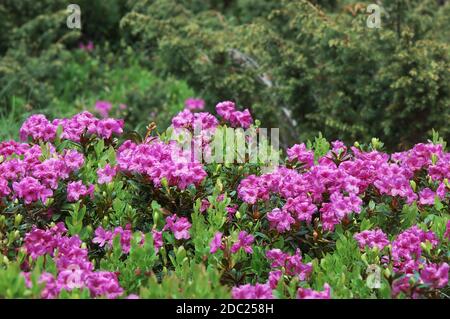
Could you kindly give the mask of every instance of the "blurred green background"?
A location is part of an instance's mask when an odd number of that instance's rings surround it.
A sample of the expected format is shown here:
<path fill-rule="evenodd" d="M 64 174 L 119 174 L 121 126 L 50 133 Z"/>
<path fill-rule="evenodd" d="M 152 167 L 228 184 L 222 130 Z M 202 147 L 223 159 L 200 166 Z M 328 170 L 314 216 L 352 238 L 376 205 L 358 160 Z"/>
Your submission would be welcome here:
<path fill-rule="evenodd" d="M 403 149 L 430 137 L 433 128 L 450 141 L 450 50 L 450 3 L 442 0 L 341 1 L 337 0 L 310 1 L 216 0 L 41 0 L 3 0 L 0 5 L 0 140 L 18 137 L 18 130 L 26 117 L 33 113 L 43 113 L 51 118 L 69 116 L 85 109 L 93 111 L 96 100 L 109 100 L 114 106 L 111 116 L 124 117 L 129 129 L 143 130 L 149 122 L 155 121 L 162 129 L 170 123 L 170 118 L 183 108 L 186 97 L 199 97 L 206 100 L 207 109 L 211 111 L 220 100 L 235 100 L 240 107 L 250 108 L 254 117 L 260 119 L 263 127 L 279 127 L 281 140 L 286 145 L 312 138 L 320 131 L 327 139 L 341 139 L 348 143 L 369 141 L 373 137 L 379 137 L 389 149 Z M 82 30 L 70 30 L 66 25 L 68 3 L 77 3 L 81 9 Z M 380 29 L 368 29 L 366 8 L 369 3 L 378 3 L 383 9 Z M 80 50 L 80 45 L 92 41 L 94 50 Z M 119 104 L 127 104 L 126 110 L 119 109 Z"/>

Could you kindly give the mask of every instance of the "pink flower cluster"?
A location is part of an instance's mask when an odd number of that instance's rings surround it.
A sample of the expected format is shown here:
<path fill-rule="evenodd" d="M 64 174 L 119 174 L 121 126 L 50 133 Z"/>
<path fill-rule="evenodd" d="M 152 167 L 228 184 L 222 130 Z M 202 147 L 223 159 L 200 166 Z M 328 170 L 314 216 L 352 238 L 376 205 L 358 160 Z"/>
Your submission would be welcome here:
<path fill-rule="evenodd" d="M 271 287 L 267 284 L 258 284 L 252 285 L 248 284 L 232 288 L 232 298 L 235 299 L 274 299 Z"/>
<path fill-rule="evenodd" d="M 236 240 L 230 249 L 231 253 L 235 254 L 241 249 L 248 254 L 252 254 L 253 250 L 252 245 L 254 241 L 254 235 L 249 234 L 245 231 L 241 231 L 238 235 L 237 242 Z M 214 236 L 210 244 L 210 253 L 212 254 L 216 253 L 219 249 L 224 251 L 225 246 L 222 240 L 223 235 L 221 232 L 217 232 Z"/>
<path fill-rule="evenodd" d="M 181 189 L 184 189 L 191 184 L 196 185 L 200 184 L 207 175 L 201 164 L 190 159 L 189 155 L 184 154 L 176 143 L 172 143 L 166 144 L 156 139 L 143 144 L 136 144 L 131 141 L 125 141 L 118 151 L 117 160 L 119 169 L 126 172 L 135 172 L 149 177 L 152 182 L 156 187 L 160 187 L 163 179 L 167 181 L 170 186 L 176 186 Z"/>
<path fill-rule="evenodd" d="M 89 195 L 92 199 L 94 195 L 94 190 L 95 188 L 93 184 L 88 187 L 85 186 L 82 181 L 75 181 L 77 182 L 72 182 L 68 183 L 67 190 L 67 200 L 70 202 L 75 202 L 79 200 L 82 197 Z"/>
<path fill-rule="evenodd" d="M 82 42 L 79 43 L 79 49 L 83 50 L 87 52 L 92 52 L 94 49 L 94 45 L 93 41 L 89 40 L 91 41 L 89 41 L 85 44 Z"/>
<path fill-rule="evenodd" d="M 233 253 L 237 253 L 240 249 L 242 249 L 247 253 L 252 255 L 253 251 L 252 245 L 254 241 L 254 236 L 250 234 L 249 234 L 245 231 L 241 231 L 238 235 L 238 240 L 232 246 L 230 251 Z"/>
<path fill-rule="evenodd" d="M 226 121 L 230 122 L 231 126 L 235 127 L 239 127 L 246 128 L 250 127 L 253 122 L 252 116 L 247 108 L 243 111 L 237 111 L 236 108 L 235 103 L 230 101 L 225 101 L 217 104 L 216 109 L 217 113 Z"/>
<path fill-rule="evenodd" d="M 310 150 L 307 149 L 305 144 L 303 143 L 301 144 L 296 144 L 290 148 L 287 149 L 287 154 L 290 161 L 297 161 L 303 164 L 305 168 L 311 168 L 314 164 L 314 152 Z"/>
<path fill-rule="evenodd" d="M 20 132 L 20 139 L 25 142 L 29 136 L 36 141 L 40 140 L 43 141 L 51 141 L 55 139 L 56 135 L 57 127 L 47 120 L 45 116 L 40 114 L 36 114 L 29 117 L 24 123 L 20 129 L 19 134 Z"/>
<path fill-rule="evenodd" d="M 392 242 L 392 259 L 398 272 L 405 273 L 412 273 L 419 270 L 419 267 L 424 263 L 421 259 L 422 253 L 422 249 L 421 244 L 429 241 L 434 248 L 438 243 L 436 235 L 431 231 L 424 231 L 417 226 L 413 226 L 402 233 Z"/>
<path fill-rule="evenodd" d="M 30 116 L 23 124 L 20 130 L 20 137 L 22 141 L 26 141 L 30 136 L 33 141 L 52 141 L 56 138 L 56 134 L 58 126 L 62 126 L 61 138 L 71 140 L 76 142 L 80 142 L 82 136 L 86 134 L 94 134 L 101 138 L 110 139 L 113 134 L 120 135 L 123 133 L 123 129 L 124 121 L 110 118 L 100 119 L 95 118 L 91 113 L 86 111 L 76 115 L 69 119 L 56 119 L 51 122 L 47 120 L 45 116 L 40 114 Z"/>
<path fill-rule="evenodd" d="M 102 118 L 107 118 L 109 115 L 110 110 L 111 112 L 112 107 L 112 103 L 111 103 L 107 101 L 96 101 L 95 106 L 95 110 L 100 114 Z"/>
<path fill-rule="evenodd" d="M 106 164 L 104 168 L 100 168 L 97 170 L 98 180 L 98 184 L 106 184 L 112 182 L 113 179 L 117 173 L 117 167 L 111 167 L 111 165 L 110 164 Z"/>
<path fill-rule="evenodd" d="M 281 268 L 285 270 L 286 275 L 293 276 L 298 276 L 300 280 L 304 280 L 308 278 L 312 270 L 312 264 L 310 263 L 304 264 L 302 261 L 302 256 L 299 248 L 294 255 L 290 255 L 281 251 L 280 249 L 272 249 L 266 252 L 266 257 L 272 262 L 271 265 L 272 268 Z"/>
<path fill-rule="evenodd" d="M 206 131 L 213 131 L 217 127 L 219 123 L 216 117 L 211 114 L 207 112 L 192 113 L 189 109 L 185 109 L 176 116 L 172 118 L 172 126 L 177 129 L 183 128 L 192 130 L 197 131 L 205 130 Z"/>
<path fill-rule="evenodd" d="M 192 111 L 195 110 L 203 110 L 205 106 L 205 102 L 203 99 L 191 98 L 187 98 L 185 102 L 185 109 Z"/>
<path fill-rule="evenodd" d="M 251 175 L 242 180 L 238 188 L 238 195 L 240 199 L 249 204 L 256 204 L 260 201 L 268 201 L 271 195 L 278 195 L 284 202 L 284 206 L 267 214 L 270 225 L 278 231 L 283 232 L 289 231 L 294 224 L 301 221 L 310 222 L 314 214 L 319 211 L 323 229 L 331 231 L 346 217 L 353 212 L 359 213 L 368 190 L 374 190 L 380 195 L 396 197 L 408 203 L 418 200 L 421 205 L 434 205 L 436 195 L 441 200 L 445 200 L 448 189 L 443 179 L 450 178 L 450 153 L 443 153 L 441 145 L 427 144 L 418 144 L 410 151 L 390 155 L 376 151 L 364 152 L 353 146 L 350 152 L 342 142 L 336 140 L 331 151 L 314 163 L 314 153 L 303 144 L 295 145 L 287 150 L 289 161 L 297 161 L 303 164 L 297 170 L 281 166 L 273 172 L 264 174 L 260 176 Z M 411 183 L 420 170 L 425 170 L 433 182 L 430 186 L 419 189 L 413 189 Z"/>
<path fill-rule="evenodd" d="M 57 270 L 56 277 L 49 273 L 42 273 L 39 281 L 45 283 L 45 288 L 42 293 L 42 298 L 56 298 L 62 289 L 69 291 L 75 288 L 88 288 L 92 297 L 96 297 L 105 296 L 109 298 L 117 298 L 123 294 L 123 290 L 120 286 L 117 277 L 115 273 L 103 271 L 93 271 L 93 265 L 88 258 L 88 250 L 81 247 L 82 241 L 76 236 L 71 237 L 64 235 L 67 231 L 63 223 L 58 223 L 57 225 L 47 230 L 43 230 L 35 228 L 25 236 L 25 248 L 28 254 L 34 259 L 40 256 L 49 255 L 53 257 L 56 262 Z M 24 273 L 29 285 L 30 285 L 29 274 Z"/>
<path fill-rule="evenodd" d="M 44 202 L 49 198 L 53 196 L 54 191 L 58 188 L 59 182 L 68 179 L 72 173 L 80 169 L 84 163 L 84 158 L 82 154 L 74 150 L 67 150 L 62 154 L 57 153 L 52 145 L 48 143 L 48 150 L 44 150 L 50 154 L 49 159 L 42 159 L 43 149 L 38 145 L 21 144 L 14 142 L 5 142 L 0 144 L 0 153 L 3 153 L 4 158 L 0 165 L 0 194 L 2 197 L 9 196 L 23 200 L 27 205 L 40 200 Z M 18 159 L 15 155 L 21 155 Z"/>
<path fill-rule="evenodd" d="M 131 225 L 128 224 L 124 230 L 121 226 L 117 227 L 111 231 L 106 230 L 100 226 L 95 230 L 95 236 L 92 241 L 92 242 L 97 244 L 101 247 L 111 248 L 113 246 L 113 242 L 116 237 L 119 237 L 119 241 L 124 254 L 129 254 L 131 247 L 131 241 L 133 234 L 131 230 Z M 163 245 L 162 233 L 153 229 L 152 234 L 153 240 L 153 244 L 157 252 Z M 145 239 L 144 234 L 139 232 L 141 237 L 141 244 L 144 244 Z"/>
<path fill-rule="evenodd" d="M 166 224 L 163 229 L 164 230 L 170 229 L 170 230 L 174 235 L 174 236 L 177 240 L 184 239 L 189 239 L 190 237 L 189 231 L 192 225 L 191 224 L 186 217 L 181 217 L 181 218 L 175 215 L 171 215 L 166 218 Z"/>
<path fill-rule="evenodd" d="M 322 291 L 315 291 L 311 289 L 305 288 L 299 288 L 297 292 L 297 298 L 300 299 L 330 299 L 330 286 L 327 284 L 324 285 L 324 290 Z"/>
<path fill-rule="evenodd" d="M 376 230 L 366 230 L 361 232 L 354 235 L 354 239 L 359 242 L 359 248 L 364 249 L 367 245 L 370 249 L 376 247 L 381 250 L 386 246 L 390 244 L 386 235 L 383 231 L 379 229 L 374 229 Z"/>

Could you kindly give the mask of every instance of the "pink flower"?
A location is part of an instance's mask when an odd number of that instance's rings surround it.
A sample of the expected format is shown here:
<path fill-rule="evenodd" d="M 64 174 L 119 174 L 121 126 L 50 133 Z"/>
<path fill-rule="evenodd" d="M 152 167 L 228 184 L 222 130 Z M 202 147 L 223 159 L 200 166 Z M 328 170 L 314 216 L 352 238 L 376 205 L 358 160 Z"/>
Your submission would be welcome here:
<path fill-rule="evenodd" d="M 446 287 L 448 282 L 449 266 L 447 263 L 442 263 L 441 265 L 433 264 L 429 264 L 424 267 L 420 272 L 420 279 L 425 283 L 436 289 L 438 289 Z"/>
<path fill-rule="evenodd" d="M 303 142 L 302 144 L 296 144 L 287 150 L 287 153 L 290 161 L 296 160 L 304 165 L 305 168 L 309 168 L 313 166 L 314 164 L 314 152 L 310 150 L 307 150 L 306 146 Z"/>
<path fill-rule="evenodd" d="M 93 243 L 97 243 L 101 247 L 105 246 L 105 244 L 109 244 L 111 242 L 112 238 L 112 232 L 103 230 L 103 227 L 99 226 L 95 231 L 95 236 L 93 240 L 92 241 Z"/>
<path fill-rule="evenodd" d="M 358 233 L 354 235 L 354 239 L 358 241 L 360 249 L 364 249 L 367 245 L 370 248 L 376 247 L 381 250 L 382 249 L 386 246 L 389 245 L 389 242 L 386 235 L 380 229 L 377 229 L 373 230 L 366 230 L 362 232 Z"/>
<path fill-rule="evenodd" d="M 91 297 L 105 296 L 110 299 L 116 298 L 122 295 L 124 291 L 120 286 L 117 277 L 115 273 L 103 271 L 93 272 L 87 277 L 86 281 L 86 285 L 91 292 Z"/>
<path fill-rule="evenodd" d="M 241 127 L 246 128 L 250 127 L 253 121 L 252 117 L 248 109 L 246 109 L 243 111 L 236 111 L 234 102 L 229 101 L 224 101 L 216 105 L 216 110 L 219 115 L 226 120 L 229 121 L 232 126 L 237 127 Z"/>
<path fill-rule="evenodd" d="M 15 193 L 15 196 L 24 200 L 25 204 L 29 204 L 36 201 L 40 200 L 44 202 L 53 195 L 53 191 L 43 185 L 36 179 L 32 177 L 26 177 L 19 182 L 13 182 L 13 189 Z"/>
<path fill-rule="evenodd" d="M 315 291 L 311 289 L 305 288 L 299 288 L 297 292 L 297 298 L 300 299 L 330 299 L 330 286 L 327 284 L 324 285 L 324 290 L 320 292 L 319 291 Z"/>
<path fill-rule="evenodd" d="M 84 185 L 82 181 L 79 181 L 75 182 L 70 182 L 67 187 L 67 200 L 70 202 L 74 202 L 78 201 L 81 197 L 88 195 L 92 195 L 93 189 L 93 185 L 92 185 L 88 188 Z"/>
<path fill-rule="evenodd" d="M 110 183 L 116 175 L 117 171 L 116 167 L 111 167 L 110 164 L 106 164 L 104 168 L 103 169 L 99 168 L 97 171 L 98 178 L 98 182 L 99 184 L 103 184 Z"/>
<path fill-rule="evenodd" d="M 175 237 L 177 240 L 184 239 L 188 239 L 190 238 L 189 229 L 190 229 L 192 225 L 191 224 L 186 217 L 182 217 L 180 218 L 175 215 L 171 215 L 173 216 L 168 216 L 166 219 L 166 226 L 165 224 L 164 230 L 169 229 L 173 232 Z"/>
<path fill-rule="evenodd" d="M 94 45 L 92 41 L 88 41 L 87 44 L 85 44 L 81 42 L 79 43 L 79 47 L 80 49 L 85 51 L 88 52 L 92 52 L 94 49 Z"/>
<path fill-rule="evenodd" d="M 302 256 L 300 251 L 297 247 L 296 254 L 287 257 L 285 263 L 286 273 L 289 275 L 294 275 L 298 276 L 301 281 L 306 280 L 312 271 L 312 264 L 310 263 L 304 264 L 302 261 Z"/>
<path fill-rule="evenodd" d="M 72 171 L 75 171 L 79 169 L 83 166 L 84 162 L 84 157 L 82 154 L 75 150 L 67 150 L 64 155 L 64 162 L 67 167 Z"/>
<path fill-rule="evenodd" d="M 266 252 L 266 257 L 270 260 L 272 261 L 271 267 L 275 268 L 276 267 L 284 267 L 286 260 L 287 259 L 289 255 L 285 253 L 284 253 L 279 249 L 271 249 Z"/>
<path fill-rule="evenodd" d="M 45 116 L 40 114 L 36 114 L 31 116 L 25 121 L 20 129 L 20 140 L 25 141 L 30 137 L 35 141 L 39 140 L 46 141 L 53 141 L 56 136 L 57 126 L 56 126 L 49 122 Z"/>
<path fill-rule="evenodd" d="M 444 236 L 444 238 L 446 238 L 450 240 L 450 220 L 448 220 L 446 226 L 446 230 Z"/>
<path fill-rule="evenodd" d="M 283 211 L 277 208 L 276 207 L 273 211 L 266 215 L 271 227 L 271 228 L 275 228 L 278 232 L 282 233 L 290 230 L 291 226 L 291 225 L 295 223 L 295 221 L 292 217 L 289 212 Z"/>
<path fill-rule="evenodd" d="M 222 235 L 224 235 L 220 232 L 218 232 L 214 235 L 213 239 L 210 244 L 210 253 L 212 254 L 216 253 L 219 249 L 223 249 L 222 239 Z"/>
<path fill-rule="evenodd" d="M 272 289 L 276 289 L 277 286 L 279 282 L 283 275 L 281 270 L 274 270 L 276 271 L 271 271 L 269 274 L 269 278 L 268 283 L 271 288 Z"/>
<path fill-rule="evenodd" d="M 109 112 L 110 112 L 112 108 L 112 104 L 110 102 L 106 101 L 97 101 L 95 104 L 95 108 L 97 111 L 101 116 L 101 117 L 106 118 L 109 116 Z"/>
<path fill-rule="evenodd" d="M 435 201 L 436 193 L 431 190 L 432 189 L 426 188 L 422 190 L 419 195 L 420 196 L 419 203 L 422 205 L 434 205 L 435 203 Z"/>
<path fill-rule="evenodd" d="M 205 105 L 205 101 L 203 99 L 189 98 L 185 100 L 185 108 L 192 111 L 195 110 L 203 110 Z"/>
<path fill-rule="evenodd" d="M 163 242 L 162 231 L 152 230 L 153 242 L 155 249 L 158 252 L 161 247 L 163 247 Z"/>
<path fill-rule="evenodd" d="M 232 253 L 237 253 L 241 248 L 247 253 L 252 254 L 253 252 L 252 245 L 254 241 L 254 239 L 253 235 L 249 234 L 245 231 L 241 231 L 238 236 L 238 241 L 232 245 L 231 250 Z"/>
<path fill-rule="evenodd" d="M 248 284 L 237 287 L 232 287 L 232 298 L 235 299 L 273 299 L 272 290 L 268 284 L 258 284 L 258 282 L 255 286 Z"/>

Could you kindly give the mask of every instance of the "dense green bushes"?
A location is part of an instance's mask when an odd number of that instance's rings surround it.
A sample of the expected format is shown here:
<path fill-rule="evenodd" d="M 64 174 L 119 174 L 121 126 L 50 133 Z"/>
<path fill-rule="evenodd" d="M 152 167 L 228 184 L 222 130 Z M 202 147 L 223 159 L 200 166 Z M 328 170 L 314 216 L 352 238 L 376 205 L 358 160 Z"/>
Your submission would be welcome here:
<path fill-rule="evenodd" d="M 81 106 L 79 92 L 106 90 L 110 89 L 108 69 L 137 68 L 149 69 L 163 81 L 143 92 L 139 84 L 137 91 L 117 102 L 133 103 L 138 119 L 147 104 L 156 106 L 161 103 L 159 95 L 168 96 L 160 89 L 166 86 L 165 78 L 169 76 L 185 79 L 196 95 L 205 98 L 210 110 L 218 100 L 233 99 L 242 107 L 258 112 L 264 127 L 280 127 L 284 144 L 299 139 L 310 139 L 320 131 L 330 139 L 369 141 L 374 136 L 380 137 L 389 149 L 408 146 L 429 136 L 432 129 L 439 131 L 445 138 L 449 138 L 450 96 L 448 29 L 450 5 L 433 0 L 420 1 L 412 0 L 383 1 L 382 29 L 369 29 L 366 25 L 365 4 L 348 1 L 261 1 L 247 0 L 233 1 L 117 0 L 106 3 L 99 1 L 81 1 L 83 28 L 81 32 L 70 30 L 65 27 L 66 1 L 16 2 L 7 0 L 0 7 L 0 27 L 12 32 L 2 32 L 0 50 L 5 55 L 0 60 L 0 102 L 4 113 L 11 108 L 12 102 L 37 109 L 53 109 L 58 117 L 61 112 L 53 101 L 61 100 Z M 80 58 L 78 43 L 94 40 L 96 50 L 91 56 Z M 74 80 L 66 80 L 69 73 L 74 75 Z M 187 91 L 187 87 L 174 90 Z"/>
<path fill-rule="evenodd" d="M 438 31 L 447 21 L 448 6 L 439 7 L 435 1 L 404 1 L 399 16 L 392 1 L 385 3 L 389 16 L 382 16 L 383 29 L 373 30 L 366 27 L 365 6 L 353 15 L 347 12 L 351 7 L 332 14 L 325 13 L 306 1 L 282 1 L 272 10 L 261 10 L 261 15 L 244 22 L 212 10 L 201 10 L 176 1 L 138 1 L 132 11 L 122 19 L 121 24 L 130 43 L 156 59 L 155 65 L 162 70 L 187 79 L 188 83 L 209 101 L 233 97 L 241 106 L 250 107 L 263 115 L 264 125 L 285 128 L 286 123 L 297 121 L 296 134 L 309 139 L 319 130 L 329 137 L 347 140 L 358 139 L 367 140 L 373 136 L 381 136 L 388 146 L 406 146 L 426 135 L 434 128 L 448 136 L 449 104 L 449 49 Z M 282 112 L 283 107 L 292 112 L 292 119 L 287 119 L 287 112 Z"/>

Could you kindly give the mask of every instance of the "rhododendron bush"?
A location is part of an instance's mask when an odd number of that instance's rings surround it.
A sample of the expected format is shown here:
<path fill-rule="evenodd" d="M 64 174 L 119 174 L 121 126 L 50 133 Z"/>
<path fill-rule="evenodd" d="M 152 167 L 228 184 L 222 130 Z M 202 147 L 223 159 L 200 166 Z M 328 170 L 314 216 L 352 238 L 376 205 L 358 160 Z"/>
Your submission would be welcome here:
<path fill-rule="evenodd" d="M 23 124 L 18 134 L 20 141 L 3 141 L 0 145 L 0 297 L 12 298 L 300 298 L 448 298 L 450 219 L 450 153 L 446 151 L 444 142 L 437 136 L 406 151 L 390 154 L 383 151 L 383 144 L 376 138 L 368 146 L 356 143 L 352 146 L 336 141 L 329 143 L 321 137 L 280 150 L 280 164 L 269 171 L 263 161 L 205 162 L 185 150 L 173 133 L 193 132 L 200 127 L 200 132 L 191 142 L 208 153 L 216 132 L 225 127 L 260 130 L 259 123 L 249 111 L 227 101 L 216 104 L 217 115 L 204 112 L 204 101 L 191 98 L 184 110 L 172 119 L 172 125 L 165 130 L 149 124 L 144 135 L 124 130 L 124 121 L 107 117 L 108 109 L 103 107 L 105 117 L 99 118 L 86 111 L 69 118 L 50 119 L 38 114 L 30 116 Z"/>

